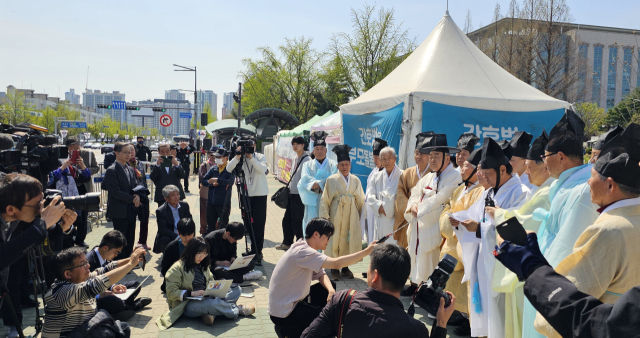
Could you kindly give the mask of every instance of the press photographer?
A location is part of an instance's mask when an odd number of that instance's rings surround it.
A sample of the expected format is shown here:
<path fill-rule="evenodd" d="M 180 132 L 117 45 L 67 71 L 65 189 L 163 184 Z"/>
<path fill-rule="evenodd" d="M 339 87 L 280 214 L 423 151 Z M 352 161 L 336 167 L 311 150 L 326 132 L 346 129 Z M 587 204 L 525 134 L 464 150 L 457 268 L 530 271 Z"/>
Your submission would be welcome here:
<path fill-rule="evenodd" d="M 21 287 L 22 283 L 29 283 L 29 258 L 27 254 L 36 246 L 45 244 L 49 249 L 53 246 L 60 246 L 63 233 L 69 233 L 72 225 L 76 219 L 75 211 L 65 209 L 65 205 L 61 201 L 61 196 L 54 197 L 45 209 L 44 200 L 43 185 L 36 179 L 26 174 L 7 174 L 0 182 L 0 258 L 0 287 L 6 287 L 0 294 L 9 294 L 11 302 L 4 302 L 2 307 L 3 321 L 4 325 L 8 327 L 7 337 L 14 338 L 18 336 L 17 328 L 22 322 L 21 300 L 22 296 Z M 14 322 L 14 310 L 16 318 Z"/>

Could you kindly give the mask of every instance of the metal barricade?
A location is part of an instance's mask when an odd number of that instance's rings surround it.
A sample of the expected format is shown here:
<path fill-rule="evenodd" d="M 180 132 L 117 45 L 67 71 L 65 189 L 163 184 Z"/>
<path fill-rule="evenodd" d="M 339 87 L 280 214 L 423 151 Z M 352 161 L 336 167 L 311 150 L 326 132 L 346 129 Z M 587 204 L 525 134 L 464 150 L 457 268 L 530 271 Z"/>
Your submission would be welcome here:
<path fill-rule="evenodd" d="M 106 191 L 101 190 L 101 187 L 104 177 L 103 163 L 98 163 L 99 171 L 92 177 L 93 183 L 94 192 L 98 192 L 101 194 L 100 203 L 100 207 L 99 211 L 89 213 L 88 218 L 88 224 L 92 231 L 94 225 L 97 226 L 100 220 L 104 215 L 104 211 L 106 208 L 106 198 L 107 200 Z"/>

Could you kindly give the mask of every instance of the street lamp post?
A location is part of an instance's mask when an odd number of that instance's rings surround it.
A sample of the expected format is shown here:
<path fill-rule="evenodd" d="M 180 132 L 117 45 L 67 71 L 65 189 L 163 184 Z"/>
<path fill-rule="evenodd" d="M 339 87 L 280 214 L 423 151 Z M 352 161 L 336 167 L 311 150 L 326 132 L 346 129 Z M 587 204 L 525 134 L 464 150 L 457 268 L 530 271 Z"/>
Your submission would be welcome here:
<path fill-rule="evenodd" d="M 186 67 L 175 64 L 173 64 L 173 66 L 182 68 L 184 69 L 176 69 L 173 71 L 193 71 L 194 73 L 194 118 L 195 116 L 194 128 L 197 132 L 198 128 L 198 124 L 197 103 L 197 67 L 194 66 L 193 68 Z"/>

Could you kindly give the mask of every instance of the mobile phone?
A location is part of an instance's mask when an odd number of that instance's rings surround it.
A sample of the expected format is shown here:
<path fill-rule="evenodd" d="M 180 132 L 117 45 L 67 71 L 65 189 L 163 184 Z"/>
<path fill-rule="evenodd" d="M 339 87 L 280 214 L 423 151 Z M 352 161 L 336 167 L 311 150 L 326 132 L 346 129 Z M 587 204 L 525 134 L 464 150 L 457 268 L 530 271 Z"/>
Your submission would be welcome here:
<path fill-rule="evenodd" d="M 509 241 L 514 244 L 522 246 L 526 245 L 527 241 L 527 234 L 521 223 L 520 223 L 516 217 L 513 217 L 503 222 L 495 227 L 499 235 L 505 240 Z"/>
<path fill-rule="evenodd" d="M 163 159 L 163 161 L 161 165 L 163 168 L 166 167 L 171 167 L 172 165 L 171 160 L 172 162 L 172 157 L 170 156 L 161 156 Z"/>
<path fill-rule="evenodd" d="M 80 155 L 79 151 L 75 150 L 76 151 L 71 151 L 70 157 L 70 161 L 72 164 L 76 164 L 78 159 Z"/>

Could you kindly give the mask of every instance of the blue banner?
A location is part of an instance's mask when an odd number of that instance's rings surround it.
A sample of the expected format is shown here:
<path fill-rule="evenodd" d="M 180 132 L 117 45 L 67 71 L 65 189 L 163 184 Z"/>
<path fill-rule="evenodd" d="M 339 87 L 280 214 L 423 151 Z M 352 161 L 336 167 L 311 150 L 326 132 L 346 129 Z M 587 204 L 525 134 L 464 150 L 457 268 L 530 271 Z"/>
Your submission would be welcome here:
<path fill-rule="evenodd" d="M 386 140 L 390 146 L 394 148 L 398 155 L 401 136 L 401 128 L 404 102 L 392 108 L 378 113 L 358 115 L 353 115 L 343 114 L 343 123 L 344 143 L 352 147 L 350 154 L 352 164 L 351 173 L 357 176 L 360 180 L 365 191 L 368 177 L 375 165 L 373 160 L 372 145 L 374 138 L 380 138 Z"/>
<path fill-rule="evenodd" d="M 534 139 L 540 136 L 544 127 L 548 133 L 551 129 L 562 117 L 564 113 L 564 108 L 546 111 L 524 112 L 494 111 L 452 106 L 427 101 L 423 102 L 422 131 L 432 131 L 446 134 L 449 145 L 455 147 L 460 134 L 472 132 L 482 140 L 487 136 L 497 141 L 502 140 L 510 140 L 515 132 L 523 130 L 533 135 Z M 480 147 L 481 143 L 475 147 Z"/>

